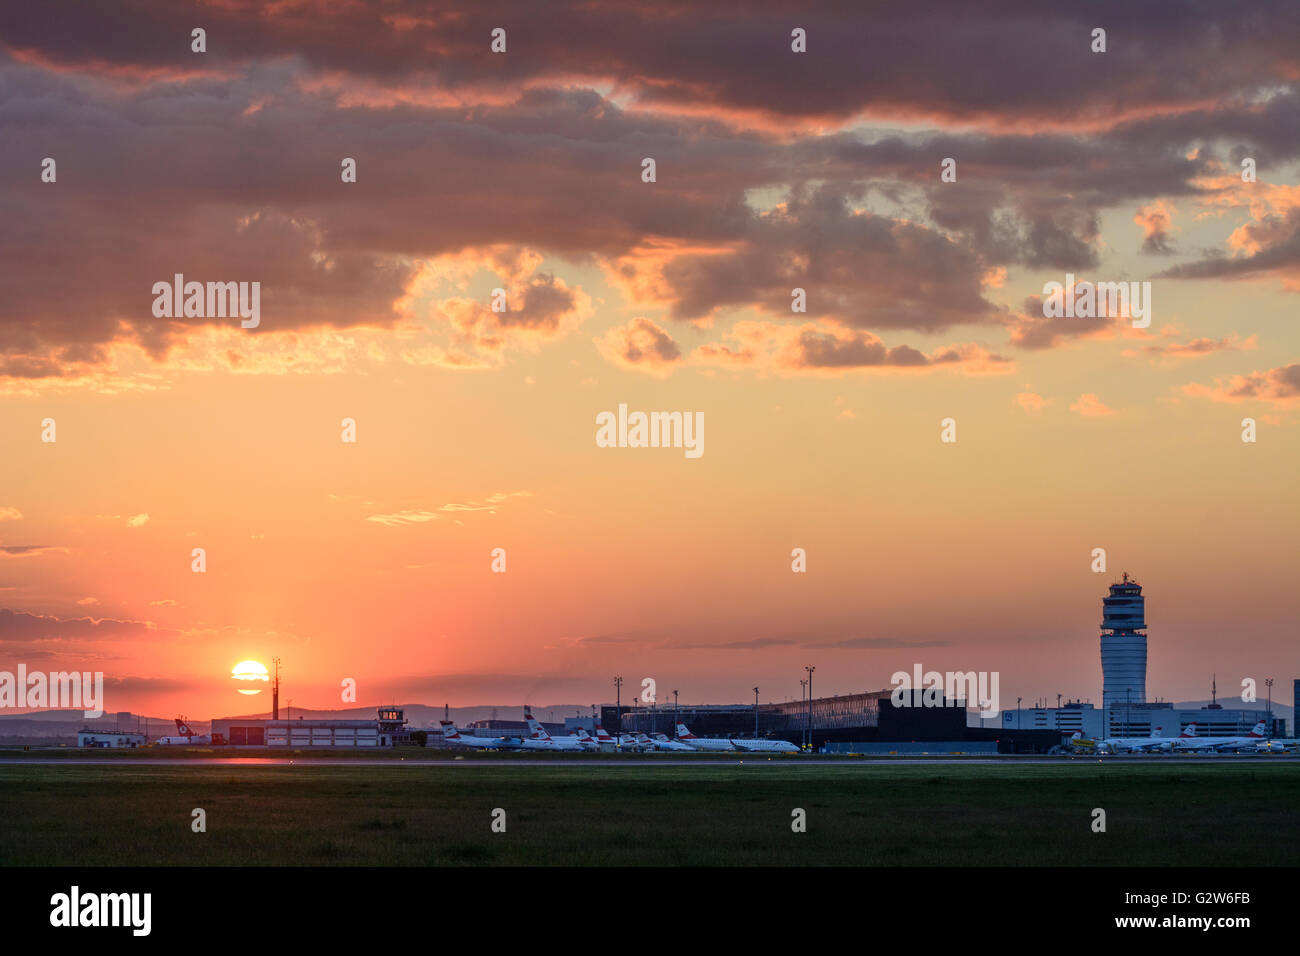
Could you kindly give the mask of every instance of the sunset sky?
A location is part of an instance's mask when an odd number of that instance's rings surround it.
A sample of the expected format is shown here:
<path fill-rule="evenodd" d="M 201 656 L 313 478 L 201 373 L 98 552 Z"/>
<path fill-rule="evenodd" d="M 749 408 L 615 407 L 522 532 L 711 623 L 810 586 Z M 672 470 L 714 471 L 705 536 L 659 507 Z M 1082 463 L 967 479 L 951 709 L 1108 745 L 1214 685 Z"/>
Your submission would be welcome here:
<path fill-rule="evenodd" d="M 137 0 L 122 4 L 5 5 L 0 26 L 0 669 L 103 670 L 108 709 L 208 717 L 251 710 L 228 676 L 237 661 L 279 658 L 294 706 L 340 708 L 340 680 L 356 679 L 358 704 L 612 702 L 618 673 L 627 699 L 647 676 L 689 703 L 798 698 L 804 665 L 815 664 L 818 694 L 881 689 L 897 669 L 1000 671 L 1002 703 L 1061 695 L 1101 700 L 1098 630 L 1105 587 L 1128 569 L 1148 593 L 1149 696 L 1177 701 L 1238 692 L 1242 677 L 1298 676 L 1300 409 L 1300 5 L 1179 3 L 1180 16 L 1133 2 L 958 4 L 602 2 L 436 4 Z M 155 318 L 151 286 L 181 272 L 191 281 L 261 282 L 260 326 L 229 318 Z M 623 403 L 632 410 L 704 413 L 704 451 L 596 447 L 596 416 Z M 1150 281 L 1152 321 L 1043 317 L 1043 284 L 1086 281 Z M 807 574 L 791 572 L 791 549 L 807 549 Z M 509 312 L 490 311 L 492 289 L 508 291 Z M 940 442 L 942 419 L 956 419 L 957 443 Z M 206 549 L 207 573 L 191 572 L 192 548 Z M 806 289 L 807 313 L 790 311 L 794 287 Z M 491 572 L 492 549 L 506 549 L 507 572 Z M 1096 547 L 1107 549 L 1108 572 L 1090 570 Z M 1242 442 L 1244 417 L 1257 421 L 1258 442 Z M 357 442 L 341 441 L 342 419 L 356 420 Z M 943 159 L 956 159 L 956 182 L 940 181 Z"/>

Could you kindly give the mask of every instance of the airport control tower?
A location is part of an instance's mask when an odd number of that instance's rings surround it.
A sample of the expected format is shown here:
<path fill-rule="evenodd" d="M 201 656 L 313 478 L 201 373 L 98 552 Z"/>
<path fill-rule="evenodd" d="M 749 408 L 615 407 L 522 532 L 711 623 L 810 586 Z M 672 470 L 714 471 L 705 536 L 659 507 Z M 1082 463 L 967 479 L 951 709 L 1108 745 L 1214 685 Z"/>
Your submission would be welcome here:
<path fill-rule="evenodd" d="M 1103 707 L 1144 703 L 1147 660 L 1147 637 L 1145 633 L 1144 602 L 1141 586 L 1124 572 L 1122 582 L 1110 585 L 1109 596 L 1103 599 L 1103 617 L 1100 642 L 1103 677 Z"/>

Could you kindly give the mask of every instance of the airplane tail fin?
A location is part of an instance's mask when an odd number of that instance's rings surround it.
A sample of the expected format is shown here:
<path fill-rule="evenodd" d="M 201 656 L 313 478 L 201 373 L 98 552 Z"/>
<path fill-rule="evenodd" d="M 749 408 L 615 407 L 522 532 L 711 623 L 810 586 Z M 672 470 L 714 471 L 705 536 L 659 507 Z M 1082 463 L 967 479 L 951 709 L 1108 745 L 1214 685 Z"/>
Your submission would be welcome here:
<path fill-rule="evenodd" d="M 694 739 L 694 735 L 689 730 L 684 723 L 679 722 L 676 726 L 677 735 L 679 739 Z"/>
<path fill-rule="evenodd" d="M 598 743 L 607 744 L 612 744 L 616 743 L 615 739 L 606 732 L 602 726 L 597 725 L 595 737 Z"/>
<path fill-rule="evenodd" d="M 1267 725 L 1265 721 L 1262 720 L 1257 723 L 1248 736 L 1257 737 L 1262 737 L 1266 736 Z"/>
<path fill-rule="evenodd" d="M 550 739 L 550 736 L 541 723 L 536 720 L 531 713 L 525 713 L 525 720 L 533 738 L 544 740 Z"/>
<path fill-rule="evenodd" d="M 455 740 L 460 739 L 460 734 L 452 721 L 440 721 L 443 731 L 443 736 L 445 740 Z"/>
<path fill-rule="evenodd" d="M 1196 723 L 1189 723 L 1180 735 L 1185 738 L 1196 737 Z"/>

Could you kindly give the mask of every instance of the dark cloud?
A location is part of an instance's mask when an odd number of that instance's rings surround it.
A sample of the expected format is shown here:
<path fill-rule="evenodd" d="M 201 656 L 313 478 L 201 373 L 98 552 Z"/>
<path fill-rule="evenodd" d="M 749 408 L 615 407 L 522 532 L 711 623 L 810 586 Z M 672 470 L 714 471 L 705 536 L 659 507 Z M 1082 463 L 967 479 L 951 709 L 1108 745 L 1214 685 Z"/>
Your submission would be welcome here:
<path fill-rule="evenodd" d="M 1011 342 L 1019 347 L 1036 350 L 1052 348 L 1069 339 L 1108 334 L 1116 330 L 1119 324 L 1131 324 L 1131 319 L 1102 316 L 1083 317 L 1073 316 L 1044 316 L 1044 299 L 1040 296 L 1030 296 L 1025 300 L 1022 312 L 1011 323 Z"/>
<path fill-rule="evenodd" d="M 163 627 L 147 621 L 118 620 L 107 618 L 63 618 L 0 608 L 0 642 L 9 643 L 40 641 L 102 641 L 157 640 L 179 637 L 180 633 L 177 629 Z"/>
<path fill-rule="evenodd" d="M 0 34 L 7 48 L 64 68 L 96 68 L 125 82 L 205 71 L 239 70 L 251 63 L 293 58 L 318 74 L 346 76 L 352 84 L 405 85 L 487 97 L 492 91 L 578 79 L 616 84 L 640 104 L 663 109 L 709 109 L 764 116 L 770 121 L 840 120 L 865 112 L 1003 123 L 1114 123 L 1127 114 L 1194 108 L 1293 78 L 1294 39 L 1300 32 L 1300 12 L 1288 0 L 1261 0 L 1243 8 L 1197 0 L 1181 3 L 1175 16 L 1163 5 L 1107 0 L 1065 0 L 1047 5 L 1029 0 L 1004 0 L 983 5 L 976 17 L 962 1 L 865 7 L 850 0 L 836 0 L 798 11 L 777 0 L 662 0 L 651 5 L 559 0 L 544 4 L 493 0 L 444 9 L 414 0 L 392 0 L 381 5 L 300 2 L 269 7 L 257 0 L 230 0 L 209 4 L 138 0 L 107 6 L 89 1 L 61 4 L 58 17 L 27 3 L 0 7 Z M 488 50 L 490 31 L 499 25 L 508 29 L 509 53 L 495 56 Z M 190 53 L 190 29 L 200 23 L 208 32 L 208 53 Z M 1108 31 L 1108 52 L 1091 53 L 1091 30 L 1100 24 Z M 807 30 L 808 54 L 790 53 L 793 26 Z"/>
<path fill-rule="evenodd" d="M 940 640 L 932 641 L 908 641 L 892 638 L 855 638 L 843 640 L 814 643 L 806 646 L 821 648 L 887 649 L 939 647 L 951 646 L 953 642 Z"/>
<path fill-rule="evenodd" d="M 532 281 L 525 289 L 522 306 L 499 314 L 498 320 L 502 326 L 513 326 L 534 329 L 553 330 L 557 328 L 563 316 L 573 310 L 575 303 L 573 291 L 556 285 L 554 275 L 543 275 Z"/>
<path fill-rule="evenodd" d="M 972 18 L 960 4 L 872 7 L 840 1 L 793 13 L 786 4 L 670 1 L 644 7 L 600 2 L 482 3 L 442 11 L 418 3 L 266 5 L 240 0 L 194 5 L 137 0 L 107 8 L 96 3 L 0 7 L 0 258 L 0 376 L 29 382 L 114 370 L 113 343 L 134 343 L 158 361 L 204 326 L 236 320 L 153 317 L 151 286 L 180 272 L 193 281 L 260 281 L 262 325 L 241 341 L 312 327 L 392 327 L 423 260 L 504 246 L 609 269 L 611 279 L 650 288 L 672 318 L 704 324 L 726 310 L 750 307 L 789 320 L 791 288 L 808 290 L 808 315 L 855 329 L 938 331 L 957 325 L 1018 325 L 983 294 L 988 270 L 1011 265 L 1067 270 L 1096 265 L 1101 211 L 1138 199 L 1213 195 L 1208 179 L 1250 154 L 1264 168 L 1300 156 L 1300 110 L 1293 47 L 1300 7 L 1278 0 L 1240 9 L 1191 1 L 1174 17 L 1152 7 L 1114 2 L 996 2 Z M 474 347 L 498 352 L 507 333 L 568 334 L 577 292 L 551 275 L 535 276 L 511 311 L 474 330 Z M 1164 273 L 1177 278 L 1254 277 L 1297 269 L 1295 213 L 1248 226 L 1250 255 L 1211 257 Z M 621 351 L 627 364 L 668 366 L 679 360 L 668 332 Z M 1032 324 L 1012 334 L 1027 347 L 1050 347 L 1075 331 Z M 860 343 L 831 349 L 834 363 L 873 359 Z M 1100 23 L 1108 29 L 1108 53 L 1089 53 L 1089 32 Z M 884 364 L 920 363 L 920 351 L 897 344 Z M 490 29 L 507 26 L 509 54 L 488 52 Z M 809 53 L 789 52 L 791 26 L 808 29 Z M 190 53 L 190 29 L 208 29 L 208 53 Z M 939 182 L 939 161 L 957 159 L 958 183 Z M 58 183 L 39 182 L 39 161 L 58 161 Z M 658 182 L 640 182 L 640 160 L 656 158 Z M 342 158 L 358 160 L 358 182 L 340 182 Z M 1147 252 L 1169 251 L 1166 232 L 1147 235 Z M 482 356 L 451 352 L 447 364 L 482 365 Z"/>
<path fill-rule="evenodd" d="M 105 674 L 104 682 L 106 690 L 129 692 L 157 693 L 198 690 L 205 687 L 205 682 L 187 679 L 129 676 L 116 677 Z"/>
<path fill-rule="evenodd" d="M 661 271 L 672 297 L 671 316 L 696 321 L 708 318 L 717 309 L 755 303 L 770 313 L 791 317 L 792 289 L 803 288 L 807 294 L 807 317 L 835 317 L 850 326 L 940 331 L 954 324 L 988 321 L 998 310 L 981 295 L 980 278 L 984 265 L 973 251 L 933 229 L 855 208 L 853 202 L 863 197 L 860 188 L 825 185 L 814 188 L 794 188 L 780 207 L 751 217 L 732 252 L 685 254 L 673 258 Z"/>
<path fill-rule="evenodd" d="M 898 346 L 888 349 L 879 341 L 870 341 L 857 337 L 845 340 L 809 331 L 803 333 L 798 340 L 800 366 L 837 368 L 889 365 L 900 367 L 912 367 L 928 365 L 928 359 L 924 354 L 908 346 Z"/>
<path fill-rule="evenodd" d="M 670 334 L 656 323 L 646 318 L 635 318 L 625 326 L 612 328 L 601 338 L 597 340 L 597 347 L 608 359 L 616 364 L 658 375 L 666 375 L 683 360 L 680 348 Z"/>
<path fill-rule="evenodd" d="M 507 673 L 473 674 L 441 674 L 392 679 L 379 679 L 375 684 L 375 692 L 384 698 L 433 699 L 452 697 L 511 699 L 520 702 L 535 702 L 545 696 L 552 698 L 586 699 L 593 685 L 607 686 L 605 674 L 567 672 L 562 674 L 529 674 Z M 537 706 L 539 713 L 550 707 Z"/>
<path fill-rule="evenodd" d="M 1218 339 L 1202 337 L 1183 342 L 1160 343 L 1143 346 L 1143 352 L 1149 355 L 1176 358 L 1199 357 L 1225 351 L 1237 351 L 1255 346 L 1253 340 L 1241 341 L 1234 336 Z"/>
<path fill-rule="evenodd" d="M 1234 384 L 1229 393 L 1233 398 L 1248 398 L 1267 397 L 1275 399 L 1292 398 L 1300 396 L 1300 364 L 1292 364 L 1262 373 L 1255 373 Z"/>
<path fill-rule="evenodd" d="M 1195 262 L 1173 267 L 1157 274 L 1157 277 L 1192 279 L 1243 279 L 1278 274 L 1294 274 L 1300 270 L 1300 206 L 1292 209 L 1285 215 L 1270 215 L 1260 221 L 1248 223 L 1242 228 L 1246 240 L 1256 247 L 1250 254 L 1238 256 L 1228 256 L 1218 251 Z"/>
<path fill-rule="evenodd" d="M 1300 400 L 1300 363 L 1293 363 L 1286 366 L 1216 380 L 1212 387 L 1194 383 L 1183 387 L 1184 392 L 1193 396 L 1207 398 L 1215 402 L 1236 403 L 1251 401 L 1262 401 L 1279 408 L 1295 406 Z"/>
<path fill-rule="evenodd" d="M 685 643 L 670 643 L 665 645 L 665 649 L 678 650 L 751 650 L 769 647 L 796 646 L 801 642 L 790 638 L 768 637 L 716 643 Z"/>

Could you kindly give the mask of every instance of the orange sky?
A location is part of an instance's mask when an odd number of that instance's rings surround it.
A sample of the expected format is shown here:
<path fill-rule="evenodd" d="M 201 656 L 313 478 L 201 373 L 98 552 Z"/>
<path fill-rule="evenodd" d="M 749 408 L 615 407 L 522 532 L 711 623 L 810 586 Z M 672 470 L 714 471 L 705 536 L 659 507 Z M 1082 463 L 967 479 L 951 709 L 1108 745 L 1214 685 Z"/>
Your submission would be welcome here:
<path fill-rule="evenodd" d="M 1230 141 L 1181 129 L 1231 115 L 1236 91 L 1205 77 L 1196 97 L 1136 84 L 1152 99 L 1104 122 L 1085 78 L 1055 94 L 1083 111 L 1073 134 L 1031 101 L 988 104 L 979 130 L 884 86 L 875 105 L 842 101 L 835 77 L 805 78 L 818 124 L 785 126 L 725 80 L 700 76 L 690 101 L 614 82 L 620 71 L 596 59 L 577 82 L 516 59 L 518 78 L 387 76 L 374 64 L 308 64 L 272 53 L 209 51 L 200 74 L 121 78 L 150 62 L 150 52 L 114 50 L 115 67 L 29 34 L 0 60 L 16 99 L 45 97 L 54 128 L 19 122 L 0 154 L 1 188 L 28 243 L 13 245 L 0 314 L 0 668 L 103 670 L 108 709 L 207 717 L 252 710 L 228 677 L 236 661 L 279 657 L 294 706 L 339 707 L 341 680 L 356 679 L 359 704 L 613 702 L 612 675 L 697 703 L 797 697 L 804 664 L 815 664 L 819 693 L 881 689 L 896 669 L 999 670 L 1002 698 L 1100 697 L 1098 626 L 1105 587 L 1127 568 L 1147 588 L 1151 697 L 1184 699 L 1295 671 L 1300 386 L 1297 147 L 1267 141 L 1268 115 Z M 1155 320 L 1143 331 L 1121 319 L 1056 327 L 1041 314 L 1042 285 L 1071 273 L 1097 281 L 1151 280 Z M 198 280 L 262 281 L 262 323 L 155 320 L 150 286 L 178 271 Z M 595 417 L 623 403 L 633 410 L 703 412 L 706 451 L 596 447 Z M 172 124 L 195 164 L 160 161 L 152 130 Z M 1253 185 L 1236 175 L 1241 148 L 1271 159 Z M 303 52 L 320 37 L 284 26 L 275 40 Z M 339 182 L 339 156 L 360 156 L 358 183 Z M 337 102 L 339 69 L 369 96 Z M 938 159 L 956 154 L 958 182 L 939 185 Z M 39 183 L 39 160 L 58 157 L 58 183 Z M 640 181 L 642 156 L 659 156 L 658 182 Z M 807 288 L 808 313 L 788 311 L 792 286 Z M 1277 77 L 1280 100 L 1300 98 L 1293 75 Z M 1089 570 L 1095 547 L 1108 550 L 1108 573 Z M 791 573 L 794 547 L 807 549 L 808 573 Z M 510 312 L 489 310 L 496 287 L 507 289 Z M 1258 442 L 1240 441 L 1245 416 L 1258 421 Z M 192 548 L 206 549 L 207 573 L 191 572 Z M 946 417 L 957 420 L 957 443 L 938 440 Z M 506 549 L 507 572 L 491 572 L 492 549 Z M 340 440 L 342 419 L 357 421 L 357 442 Z M 57 442 L 42 442 L 42 420 L 56 420 Z"/>

